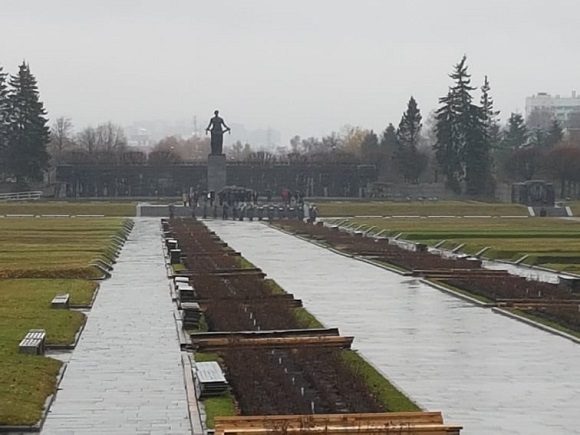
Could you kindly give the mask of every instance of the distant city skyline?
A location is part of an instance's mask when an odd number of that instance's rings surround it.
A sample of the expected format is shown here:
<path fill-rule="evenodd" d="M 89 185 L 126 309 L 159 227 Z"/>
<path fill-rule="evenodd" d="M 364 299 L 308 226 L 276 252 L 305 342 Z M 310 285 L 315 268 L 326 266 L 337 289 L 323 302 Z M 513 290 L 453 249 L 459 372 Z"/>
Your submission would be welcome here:
<path fill-rule="evenodd" d="M 160 120 L 142 120 L 133 122 L 123 127 L 129 140 L 129 144 L 135 146 L 152 146 L 161 139 L 171 136 L 177 136 L 184 139 L 196 135 L 202 137 L 206 136 L 205 131 L 206 124 L 200 125 L 199 118 L 194 116 L 189 119 L 183 119 L 170 121 Z M 224 135 L 224 145 L 229 146 L 238 141 L 252 145 L 256 149 L 274 149 L 277 147 L 286 145 L 282 141 L 280 131 L 271 128 L 261 129 L 248 129 L 244 125 L 226 120 L 231 129 L 231 134 Z M 145 136 L 147 140 L 146 144 L 136 142 L 145 140 Z"/>

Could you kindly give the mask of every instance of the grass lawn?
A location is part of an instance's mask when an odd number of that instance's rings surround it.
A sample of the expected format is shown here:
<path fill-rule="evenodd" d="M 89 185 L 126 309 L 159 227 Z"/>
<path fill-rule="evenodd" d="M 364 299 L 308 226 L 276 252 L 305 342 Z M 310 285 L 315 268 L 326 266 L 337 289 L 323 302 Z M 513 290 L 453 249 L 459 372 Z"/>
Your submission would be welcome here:
<path fill-rule="evenodd" d="M 39 420 L 46 398 L 55 391 L 57 375 L 62 363 L 47 357 L 19 354 L 18 343 L 30 329 L 45 329 L 47 333 L 47 344 L 59 345 L 72 344 L 79 329 L 85 323 L 85 316 L 80 312 L 51 308 L 50 302 L 57 293 L 70 293 L 72 305 L 85 305 L 90 303 L 97 284 L 83 278 L 94 278 L 101 274 L 87 265 L 90 261 L 100 256 L 112 257 L 111 237 L 121 232 L 123 218 L 84 219 L 58 218 L 0 218 L 0 425 L 32 425 Z"/>
<path fill-rule="evenodd" d="M 98 256 L 109 256 L 111 252 L 111 238 L 119 233 L 123 220 L 119 218 L 77 219 L 28 218 L 12 219 L 0 219 L 0 278 L 77 278 L 97 278 L 101 273 L 87 265 Z"/>
<path fill-rule="evenodd" d="M 466 216 L 528 216 L 527 207 L 516 204 L 496 203 L 489 203 L 473 201 L 414 201 L 410 202 L 376 201 L 361 202 L 355 201 L 334 201 L 330 202 L 319 202 L 317 206 L 322 217 L 361 216 Z"/>
<path fill-rule="evenodd" d="M 203 401 L 206 413 L 206 426 L 211 429 L 213 429 L 215 424 L 214 419 L 218 417 L 232 416 L 236 415 L 235 401 L 231 393 L 228 393 L 222 396 L 206 398 Z"/>
<path fill-rule="evenodd" d="M 448 218 L 406 219 L 394 218 L 387 219 L 377 218 L 357 218 L 352 221 L 359 225 L 376 226 L 375 232 L 386 230 L 382 235 L 393 235 L 402 233 L 402 238 L 426 243 L 432 245 L 445 240 L 444 247 L 449 248 L 465 244 L 461 251 L 473 254 L 486 247 L 490 247 L 483 256 L 494 259 L 517 260 L 525 254 L 530 254 L 525 263 L 556 268 L 557 270 L 580 271 L 580 221 L 564 219 L 546 218 Z"/>
<path fill-rule="evenodd" d="M 102 215 L 114 217 L 126 216 L 131 217 L 136 215 L 136 202 L 130 202 L 89 201 L 48 201 L 39 200 L 35 201 L 25 201 L 5 202 L 0 204 L 0 215 L 15 214 L 54 215 Z"/>
<path fill-rule="evenodd" d="M 50 308 L 50 302 L 56 293 L 70 293 L 72 303 L 79 304 L 89 303 L 96 287 L 94 282 L 79 280 L 18 279 L 14 280 L 0 280 L 0 424 L 33 424 L 40 418 L 43 402 L 55 389 L 56 375 L 61 365 L 59 361 L 44 357 L 19 354 L 18 344 L 29 329 L 45 329 L 47 333 L 47 344 L 72 344 L 76 334 L 85 321 L 85 316 L 79 312 Z"/>

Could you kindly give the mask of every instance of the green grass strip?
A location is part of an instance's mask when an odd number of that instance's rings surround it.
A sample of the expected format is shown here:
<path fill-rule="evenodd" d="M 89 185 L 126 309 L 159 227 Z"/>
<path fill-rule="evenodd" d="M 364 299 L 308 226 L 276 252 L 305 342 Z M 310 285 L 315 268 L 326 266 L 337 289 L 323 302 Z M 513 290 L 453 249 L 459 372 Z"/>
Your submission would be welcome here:
<path fill-rule="evenodd" d="M 216 361 L 220 361 L 220 357 L 217 353 L 205 352 L 195 352 L 194 355 L 195 362 L 205 362 Z"/>
<path fill-rule="evenodd" d="M 94 215 L 117 216 L 125 216 L 130 217 L 136 215 L 136 202 L 130 202 L 89 201 L 80 201 L 36 201 L 0 204 L 0 214 L 22 214 L 45 215 Z"/>
<path fill-rule="evenodd" d="M 303 307 L 299 307 L 294 309 L 294 315 L 299 324 L 301 328 L 306 329 L 311 329 L 324 328 L 324 325 L 313 315 L 307 310 Z"/>
<path fill-rule="evenodd" d="M 362 378 L 372 392 L 383 406 L 390 412 L 421 411 L 421 408 L 400 391 L 392 384 L 379 372 L 361 356 L 356 351 L 348 350 L 341 351 L 341 356 L 348 367 L 352 370 L 353 374 Z"/>
<path fill-rule="evenodd" d="M 256 268 L 255 265 L 248 260 L 242 256 L 241 256 L 239 257 L 238 258 L 238 263 L 241 269 L 252 269 Z"/>
<path fill-rule="evenodd" d="M 203 399 L 202 402 L 204 406 L 206 414 L 206 426 L 211 429 L 213 429 L 215 425 L 215 417 L 233 416 L 236 415 L 236 409 L 235 400 L 232 394 L 228 392 L 228 393 L 222 396 Z"/>

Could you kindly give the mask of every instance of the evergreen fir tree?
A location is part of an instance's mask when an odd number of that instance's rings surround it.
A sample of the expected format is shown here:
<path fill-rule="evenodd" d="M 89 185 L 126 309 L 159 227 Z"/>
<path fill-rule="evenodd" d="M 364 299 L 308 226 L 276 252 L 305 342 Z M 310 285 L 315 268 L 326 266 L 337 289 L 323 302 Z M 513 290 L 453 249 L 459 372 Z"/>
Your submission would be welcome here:
<path fill-rule="evenodd" d="M 389 124 L 383 133 L 381 139 L 380 143 L 380 147 L 383 152 L 392 156 L 398 145 L 398 141 L 397 134 L 396 130 L 392 123 Z"/>
<path fill-rule="evenodd" d="M 534 147 L 539 148 L 543 148 L 547 147 L 547 143 L 548 137 L 546 131 L 541 128 L 534 128 L 529 137 L 529 144 Z"/>
<path fill-rule="evenodd" d="M 503 148 L 514 150 L 522 147 L 527 144 L 529 134 L 524 119 L 521 114 L 512 113 L 508 119 L 507 130 L 504 132 L 502 144 Z"/>
<path fill-rule="evenodd" d="M 8 90 L 6 80 L 8 74 L 3 72 L 3 69 L 0 65 L 0 177 L 6 173 L 6 155 L 8 135 L 9 106 L 8 95 Z"/>
<path fill-rule="evenodd" d="M 397 132 L 397 140 L 398 144 L 394 156 L 400 171 L 406 181 L 416 182 L 425 168 L 424 160 L 419 157 L 418 147 L 422 125 L 422 116 L 415 100 L 412 96 L 408 103 L 407 109 L 403 114 Z"/>
<path fill-rule="evenodd" d="M 362 142 L 360 147 L 362 156 L 366 158 L 376 158 L 379 151 L 379 143 L 377 135 L 371 129 L 365 136 Z"/>
<path fill-rule="evenodd" d="M 462 145 L 460 133 L 457 127 L 457 116 L 454 109 L 456 97 L 451 88 L 446 97 L 440 98 L 441 107 L 436 111 L 435 118 L 436 122 L 435 127 L 436 142 L 434 146 L 436 158 L 441 169 L 446 178 L 446 186 L 453 191 L 457 193 L 461 193 L 461 181 L 463 177 L 463 168 L 461 162 L 461 155 Z"/>
<path fill-rule="evenodd" d="M 481 89 L 482 95 L 481 93 L 480 105 L 483 112 L 484 120 L 491 147 L 493 149 L 499 147 L 501 141 L 499 124 L 498 121 L 498 116 L 501 112 L 494 109 L 494 103 L 489 90 L 491 90 L 487 74 L 484 79 L 484 83 Z"/>
<path fill-rule="evenodd" d="M 469 115 L 466 120 L 466 132 L 465 136 L 466 140 L 463 155 L 465 167 L 465 174 L 466 194 L 475 196 L 484 195 L 489 196 L 493 191 L 492 162 L 488 118 L 482 107 L 472 104 L 467 108 Z"/>
<path fill-rule="evenodd" d="M 398 146 L 398 143 L 396 130 L 392 123 L 389 123 L 385 130 L 382 133 L 379 145 L 379 158 L 377 162 L 378 173 L 380 178 L 394 180 L 396 172 L 394 163 L 394 155 Z"/>
<path fill-rule="evenodd" d="M 8 141 L 6 160 L 10 174 L 15 176 L 18 183 L 34 180 L 42 179 L 42 172 L 47 166 L 49 159 L 47 151 L 47 145 L 49 141 L 49 129 L 47 125 L 46 112 L 39 97 L 36 79 L 31 73 L 28 65 L 24 61 L 20 66 L 17 74 L 10 77 L 10 87 L 8 95 L 10 114 L 9 118 Z"/>
<path fill-rule="evenodd" d="M 407 110 L 403 113 L 397 133 L 398 141 L 400 145 L 412 147 L 416 147 L 419 141 L 421 128 L 422 128 L 422 118 L 415 99 L 411 97 L 408 103 Z"/>
<path fill-rule="evenodd" d="M 457 193 L 461 193 L 461 181 L 465 180 L 466 192 L 470 195 L 479 195 L 489 193 L 491 174 L 491 162 L 489 137 L 486 127 L 486 118 L 481 107 L 473 104 L 471 93 L 475 89 L 471 84 L 471 80 L 466 63 L 466 56 L 455 66 L 453 73 L 449 75 L 454 81 L 454 85 L 449 90 L 447 96 L 440 99 L 441 106 L 436 113 L 436 124 L 435 128 L 437 141 L 434 147 L 436 151 L 436 157 L 447 179 L 447 186 Z"/>
<path fill-rule="evenodd" d="M 492 166 L 490 142 L 484 115 L 481 107 L 472 104 L 470 108 L 469 124 L 466 125 L 466 139 L 463 156 L 465 167 L 466 194 L 475 196 L 492 194 L 493 189 L 491 170 Z"/>
<path fill-rule="evenodd" d="M 558 120 L 554 119 L 547 133 L 546 142 L 547 147 L 553 147 L 558 144 L 562 141 L 564 135 L 563 130 Z"/>

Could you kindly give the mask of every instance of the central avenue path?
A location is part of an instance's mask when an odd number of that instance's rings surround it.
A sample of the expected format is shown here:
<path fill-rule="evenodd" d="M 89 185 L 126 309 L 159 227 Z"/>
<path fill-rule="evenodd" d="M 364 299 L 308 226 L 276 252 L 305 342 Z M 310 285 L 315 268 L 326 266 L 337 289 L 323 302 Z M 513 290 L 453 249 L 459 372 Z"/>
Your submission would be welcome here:
<path fill-rule="evenodd" d="M 353 259 L 342 256 L 259 223 L 225 221 L 213 221 L 206 224 L 234 248 L 280 284 L 285 289 L 304 301 L 305 307 L 327 326 L 339 326 L 342 335 L 355 335 L 354 346 L 410 396 L 426 409 L 444 411 L 446 421 L 464 425 L 465 433 L 470 435 L 511 434 L 580 434 L 580 345 L 495 313 L 488 309 L 475 306 L 417 281 Z"/>
<path fill-rule="evenodd" d="M 161 245 L 160 222 L 158 218 L 136 218 L 134 227 L 117 261 L 111 278 L 102 282 L 95 303 L 88 316 L 86 326 L 68 364 L 55 401 L 50 410 L 42 434 L 53 434 L 174 434 L 185 435 L 191 432 L 181 355 L 173 313 L 174 309 L 168 289 L 168 282 Z"/>

